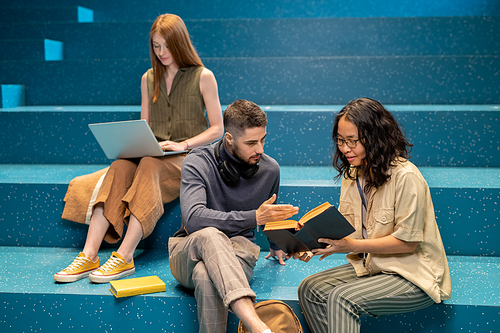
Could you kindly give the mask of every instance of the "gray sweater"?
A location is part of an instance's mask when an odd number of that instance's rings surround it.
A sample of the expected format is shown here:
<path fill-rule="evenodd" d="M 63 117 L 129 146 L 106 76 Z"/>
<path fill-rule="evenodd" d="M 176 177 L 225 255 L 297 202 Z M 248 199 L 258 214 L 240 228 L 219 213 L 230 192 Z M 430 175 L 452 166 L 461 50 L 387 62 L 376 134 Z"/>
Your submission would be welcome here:
<path fill-rule="evenodd" d="M 243 236 L 253 241 L 255 237 L 254 231 L 257 225 L 256 218 L 256 211 L 264 201 L 270 198 L 275 192 L 278 196 L 279 187 L 280 171 L 278 163 L 272 158 L 265 154 L 261 156 L 258 173 L 252 178 L 242 178 L 234 185 L 225 184 L 218 172 L 214 149 L 215 145 L 195 148 L 187 155 L 182 164 L 180 198 L 182 217 L 182 226 L 174 235 L 174 237 L 182 237 L 207 227 L 214 227 L 225 233 L 228 237 Z M 222 144 L 220 154 L 221 160 L 231 160 L 233 165 L 237 168 L 243 168 L 247 167 L 228 152 L 224 144 Z"/>

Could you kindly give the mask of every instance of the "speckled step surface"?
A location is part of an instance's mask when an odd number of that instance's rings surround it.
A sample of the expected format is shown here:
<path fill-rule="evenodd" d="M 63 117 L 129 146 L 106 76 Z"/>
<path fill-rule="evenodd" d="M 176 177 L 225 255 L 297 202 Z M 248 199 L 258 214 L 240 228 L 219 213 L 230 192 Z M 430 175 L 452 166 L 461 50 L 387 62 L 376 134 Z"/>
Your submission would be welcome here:
<path fill-rule="evenodd" d="M 355 2 L 347 0 L 338 0 L 334 2 L 309 0 L 303 0 L 292 2 L 285 0 L 277 0 L 270 2 L 264 2 L 260 0 L 251 0 L 242 2 L 236 6 L 232 0 L 216 0 L 209 2 L 196 2 L 196 7 L 192 7 L 190 2 L 171 2 L 166 8 L 164 0 L 152 0 L 145 3 L 138 0 L 132 0 L 117 6 L 115 2 L 105 2 L 97 0 L 85 0 L 85 5 L 95 10 L 95 21 L 125 21 L 146 20 L 156 17 L 157 14 L 167 12 L 176 13 L 185 19 L 205 19 L 216 18 L 220 19 L 253 18 L 268 19 L 272 18 L 341 17 L 414 17 L 459 16 L 477 16 L 500 15 L 500 9 L 493 0 L 460 1 L 446 0 L 438 2 L 430 0 L 422 0 L 417 3 L 409 1 L 387 0 L 360 0 Z M 40 2 L 33 0 L 24 0 L 17 6 L 39 6 Z M 82 0 L 68 0 L 64 5 L 81 5 Z M 13 3 L 8 6 L 14 6 L 18 3 Z"/>
<path fill-rule="evenodd" d="M 202 57 L 237 57 L 338 56 L 436 55 L 499 54 L 500 42 L 496 37 L 500 17 L 494 16 L 439 17 L 354 17 L 332 18 L 242 19 L 223 20 L 219 19 L 188 19 L 184 20 L 198 54 Z M 154 17 L 150 16 L 148 21 L 118 22 L 95 22 L 91 24 L 64 22 L 39 23 L 23 22 L 15 25 L 0 23 L 0 39 L 10 39 L 14 36 L 18 39 L 48 38 L 63 41 L 65 46 L 64 55 L 66 59 L 122 59 L 125 53 L 121 43 L 126 38 L 129 45 L 135 45 L 126 50 L 126 58 L 149 58 L 149 33 Z"/>
<path fill-rule="evenodd" d="M 33 106 L 7 109 L 0 109 L 0 122 L 9 124 L 0 134 L 0 141 L 12 140 L 13 144 L 0 147 L 0 159 L 2 163 L 45 164 L 97 164 L 110 163 L 87 126 L 92 123 L 140 119 L 140 106 Z M 500 155 L 497 150 L 500 145 L 500 105 L 398 105 L 386 105 L 402 126 L 410 142 L 414 145 L 411 152 L 412 162 L 418 166 L 475 167 L 500 167 Z M 331 156 L 332 146 L 331 133 L 335 114 L 342 109 L 343 105 L 261 105 L 268 117 L 267 135 L 265 151 L 282 165 L 325 166 L 331 165 Z"/>
<path fill-rule="evenodd" d="M 43 5 L 43 2 L 33 2 L 32 5 L 21 6 L 11 3 L 8 8 L 4 4 L 0 15 L 0 20 L 4 23 L 11 23 L 25 22 L 28 20 L 32 22 L 93 22 L 93 11 L 87 8 L 79 6 L 79 4 L 71 5 L 70 4 L 51 6 Z"/>
<path fill-rule="evenodd" d="M 280 202 L 292 202 L 301 208 L 300 214 L 326 200 L 338 204 L 339 187 L 330 168 L 331 122 L 336 107 L 362 96 L 374 97 L 386 105 L 413 104 L 396 115 L 415 144 L 413 158 L 430 184 L 438 221 L 450 264 L 454 289 L 451 300 L 420 311 L 377 319 L 363 318 L 362 332 L 446 332 L 500 332 L 498 294 L 499 278 L 499 183 L 499 75 L 500 67 L 498 29 L 500 8 L 495 0 L 424 0 L 419 2 L 395 0 L 325 1 L 308 0 L 244 1 L 235 6 L 233 0 L 194 1 L 126 1 L 117 6 L 115 1 L 86 0 L 84 5 L 95 10 L 96 21 L 108 22 L 77 24 L 73 14 L 65 14 L 65 23 L 41 23 L 40 0 L 25 0 L 10 4 L 26 6 L 15 15 L 1 4 L 0 16 L 11 16 L 0 22 L 0 40 L 47 38 L 64 42 L 64 62 L 24 61 L 20 55 L 4 55 L 13 61 L 0 61 L 0 84 L 24 84 L 27 105 L 55 105 L 61 109 L 45 107 L 42 112 L 30 110 L 13 115 L 1 112 L 0 157 L 1 168 L 0 201 L 0 332 L 197 332 L 196 305 L 191 294 L 178 286 L 170 274 L 165 249 L 168 238 L 181 223 L 178 200 L 166 206 L 166 213 L 156 231 L 136 252 L 137 276 L 157 274 L 167 282 L 168 292 L 116 300 L 105 286 L 82 281 L 69 285 L 54 284 L 52 276 L 74 258 L 84 242 L 87 227 L 60 219 L 65 194 L 70 178 L 93 171 L 110 164 L 87 131 L 87 123 L 139 118 L 140 78 L 150 66 L 146 44 L 151 20 L 166 10 L 180 15 L 186 22 L 205 65 L 215 73 L 223 105 L 240 98 L 252 100 L 262 106 L 292 104 L 298 107 L 282 110 L 268 109 L 270 123 L 267 152 L 283 165 Z M 332 256 L 321 262 L 303 263 L 290 261 L 285 268 L 262 256 L 257 266 L 252 285 L 261 300 L 269 298 L 285 299 L 302 319 L 295 289 L 306 275 L 346 262 L 343 255 Z M 63 11 L 48 10 L 59 17 L 44 17 L 49 21 L 59 20 Z M 100 259 L 105 260 L 113 249 L 104 246 Z M 228 332 L 235 332 L 236 318 L 231 316 Z M 66 0 L 65 6 L 83 5 L 81 0 Z M 77 109 L 85 105 L 101 105 L 96 109 Z M 118 105 L 115 112 L 104 105 Z M 458 104 L 477 104 L 473 109 Z M 63 105 L 81 105 L 72 109 Z"/>
<path fill-rule="evenodd" d="M 48 246 L 81 248 L 85 240 L 87 226 L 60 219 L 64 205 L 63 199 L 71 179 L 103 168 L 108 165 L 0 165 L 0 244 L 12 246 Z M 493 236 L 500 234 L 500 230 L 498 202 L 500 202 L 500 168 L 444 168 L 424 167 L 419 169 L 429 184 L 442 239 L 448 255 L 480 255 L 497 256 L 500 252 L 500 244 Z M 336 173 L 329 167 L 284 166 L 281 169 L 281 179 L 279 202 L 294 204 L 300 208 L 298 216 L 326 201 L 338 206 L 341 185 L 334 179 Z M 140 247 L 158 249 L 167 247 L 168 237 L 177 231 L 181 223 L 181 215 L 178 199 L 165 206 L 165 214 L 160 220 L 152 236 L 143 241 Z M 258 232 L 256 242 L 266 250 L 267 244 L 263 235 Z"/>
<path fill-rule="evenodd" d="M 259 104 L 346 104 L 353 99 L 366 96 L 379 100 L 385 104 L 500 104 L 500 90 L 496 73 L 500 72 L 500 57 L 496 55 L 413 56 L 373 56 L 273 57 L 202 58 L 204 65 L 213 71 L 217 80 L 221 103 L 229 104 L 238 99 L 251 100 Z M 22 82 L 31 91 L 26 97 L 26 105 L 140 105 L 140 78 L 152 66 L 147 58 L 121 59 L 69 60 L 59 62 L 19 61 L 0 61 L 0 82 Z"/>
<path fill-rule="evenodd" d="M 20 60 L 18 59 L 33 60 L 58 61 L 62 60 L 63 48 L 63 42 L 41 38 L 40 39 L 30 40 L 0 40 L 0 49 L 4 50 L 8 48 L 9 52 L 2 52 L 0 55 L 0 61 L 5 60 Z M 31 45 L 29 49 L 25 46 L 28 44 Z"/>
<path fill-rule="evenodd" d="M 62 248 L 0 247 L 0 332 L 27 332 L 35 328 L 57 330 L 73 328 L 78 331 L 90 328 L 112 330 L 148 329 L 169 332 L 197 332 L 196 304 L 191 292 L 181 287 L 171 275 L 168 262 L 167 250 L 137 250 L 135 258 L 136 272 L 132 277 L 158 275 L 166 284 L 166 292 L 116 299 L 109 290 L 109 284 L 94 284 L 85 279 L 69 284 L 54 283 L 53 274 L 68 265 L 78 253 L 78 249 Z M 452 298 L 432 307 L 416 312 L 385 317 L 380 319 L 363 318 L 363 332 L 376 332 L 384 326 L 395 329 L 403 322 L 409 329 L 426 328 L 423 332 L 431 332 L 431 328 L 439 327 L 439 332 L 453 332 L 456 327 L 477 332 L 494 332 L 500 325 L 497 319 L 500 309 L 500 257 L 486 257 L 448 256 L 453 286 Z M 252 289 L 256 292 L 258 300 L 279 299 L 291 305 L 302 321 L 304 320 L 298 303 L 297 288 L 302 279 L 311 274 L 332 267 L 347 263 L 343 254 L 335 254 L 322 261 L 314 259 L 308 263 L 288 260 L 286 266 L 280 266 L 275 259 L 268 260 L 264 259 L 268 252 L 262 252 L 258 261 L 251 284 Z M 474 321 L 460 316 L 463 311 L 479 314 Z M 100 252 L 100 261 L 104 261 L 111 255 L 111 250 L 104 250 Z M 231 315 L 229 326 L 235 328 L 237 320 Z M 11 326 L 15 318 L 16 326 Z"/>

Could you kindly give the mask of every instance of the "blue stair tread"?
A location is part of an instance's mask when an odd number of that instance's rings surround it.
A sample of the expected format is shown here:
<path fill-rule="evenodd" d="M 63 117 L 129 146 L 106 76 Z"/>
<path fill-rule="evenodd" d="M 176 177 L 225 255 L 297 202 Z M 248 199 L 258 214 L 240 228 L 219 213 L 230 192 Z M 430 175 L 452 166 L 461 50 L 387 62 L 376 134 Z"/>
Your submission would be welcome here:
<path fill-rule="evenodd" d="M 475 305 L 500 306 L 500 299 L 499 295 L 500 289 L 500 257 L 481 257 L 459 256 L 447 256 L 452 280 L 452 299 L 443 302 L 447 304 L 461 305 L 462 304 Z"/>
<path fill-rule="evenodd" d="M 78 106 L 73 106 L 26 106 L 11 108 L 0 108 L 0 112 L 12 112 L 10 113 L 18 112 L 140 112 L 140 106 L 117 105 L 115 106 L 111 105 L 107 106 L 98 105 Z"/>
<path fill-rule="evenodd" d="M 412 112 L 419 111 L 417 112 L 426 111 L 432 112 L 451 111 L 468 111 L 468 112 L 500 111 L 500 106 L 495 104 L 464 104 L 459 105 L 453 104 L 449 105 L 437 104 L 417 104 L 413 105 L 409 104 L 386 104 L 385 107 L 392 112 Z M 293 112 L 337 112 L 341 110 L 344 105 L 261 105 L 261 108 L 266 112 L 278 112 L 282 111 Z"/>
<path fill-rule="evenodd" d="M 489 188 L 500 189 L 500 168 L 470 168 L 448 167 L 419 167 L 419 169 L 429 185 L 429 187 L 450 188 Z M 281 185 L 292 185 L 335 186 L 340 186 L 340 183 L 332 179 L 337 173 L 332 167 L 324 166 L 281 166 Z"/>
<path fill-rule="evenodd" d="M 32 165 L 24 164 L 0 164 L 0 184 L 4 183 L 15 184 L 69 184 L 70 180 L 78 176 L 85 175 L 102 169 L 109 166 L 109 164 L 88 164 L 71 165 L 39 164 Z"/>
<path fill-rule="evenodd" d="M 77 176 L 84 175 L 101 169 L 110 165 L 108 164 L 84 165 L 60 165 L 0 164 L 0 184 L 68 184 L 70 180 Z M 500 189 L 500 168 L 470 168 L 448 167 L 421 167 L 419 168 L 430 187 L 449 188 L 481 188 Z M 322 187 L 341 186 L 334 178 L 336 174 L 332 167 L 325 166 L 281 166 L 281 186 L 315 186 Z"/>
<path fill-rule="evenodd" d="M 109 290 L 109 284 L 92 284 L 86 278 L 74 283 L 64 284 L 54 283 L 53 274 L 71 262 L 80 250 L 69 248 L 25 247 L 0 247 L 0 272 L 5 278 L 0 281 L 0 293 L 52 294 L 73 295 L 96 295 L 113 297 Z M 450 305 L 500 306 L 500 257 L 448 256 L 453 287 L 452 298 L 443 302 Z M 250 287 L 256 292 L 258 299 L 279 299 L 289 301 L 298 301 L 297 287 L 304 278 L 316 272 L 347 263 L 344 254 L 334 254 L 322 261 L 315 259 L 307 263 L 288 259 L 286 266 L 279 265 L 277 261 L 263 259 L 269 253 L 261 252 Z M 153 275 L 159 276 L 167 285 L 167 292 L 144 295 L 144 297 L 159 297 L 164 298 L 193 296 L 188 291 L 180 286 L 171 274 L 168 262 L 168 254 L 166 250 L 137 250 L 135 259 L 136 273 L 129 278 Z M 100 258 L 103 262 L 110 256 L 112 249 L 100 251 Z"/>
<path fill-rule="evenodd" d="M 59 106 L 26 106 L 11 108 L 0 108 L 0 112 L 140 112 L 140 106 L 136 105 L 63 105 Z M 448 105 L 440 104 L 385 104 L 386 108 L 392 112 L 404 112 L 427 111 L 431 112 L 452 111 L 482 112 L 489 111 L 500 111 L 500 105 L 494 104 L 452 104 Z M 314 105 L 309 104 L 305 105 L 259 105 L 266 112 L 329 112 L 338 112 L 342 109 L 344 105 Z M 222 105 L 223 111 L 228 105 Z"/>

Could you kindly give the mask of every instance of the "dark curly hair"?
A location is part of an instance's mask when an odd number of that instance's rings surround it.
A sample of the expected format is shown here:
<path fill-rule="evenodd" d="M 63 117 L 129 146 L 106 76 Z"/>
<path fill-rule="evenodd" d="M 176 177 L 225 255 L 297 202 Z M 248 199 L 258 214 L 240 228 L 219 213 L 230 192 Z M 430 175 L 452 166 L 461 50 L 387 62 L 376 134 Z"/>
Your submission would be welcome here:
<path fill-rule="evenodd" d="M 359 142 L 365 147 L 366 155 L 363 160 L 364 164 L 356 168 L 352 168 L 349 162 L 336 144 L 334 146 L 333 167 L 340 173 L 334 178 L 339 179 L 343 174 L 345 178 L 356 179 L 358 169 L 360 169 L 364 175 L 369 175 L 366 179 L 365 193 L 373 187 L 379 187 L 389 180 L 390 176 L 388 172 L 389 168 L 395 165 L 398 158 L 410 158 L 409 154 L 413 145 L 408 142 L 400 128 L 399 125 L 390 112 L 385 109 L 379 102 L 368 98 L 360 98 L 349 102 L 334 118 L 334 127 L 332 133 L 332 138 L 337 137 L 339 120 L 343 117 L 357 127 Z"/>

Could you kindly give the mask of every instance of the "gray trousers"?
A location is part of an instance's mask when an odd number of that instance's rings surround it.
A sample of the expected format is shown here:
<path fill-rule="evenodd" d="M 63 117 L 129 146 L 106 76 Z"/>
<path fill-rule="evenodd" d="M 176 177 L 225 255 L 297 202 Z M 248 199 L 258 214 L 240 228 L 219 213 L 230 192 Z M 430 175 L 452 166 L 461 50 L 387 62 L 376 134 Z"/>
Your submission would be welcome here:
<path fill-rule="evenodd" d="M 250 297 L 255 302 L 256 295 L 250 288 L 249 283 L 260 252 L 260 247 L 243 236 L 237 236 L 230 239 L 216 228 L 209 227 L 193 233 L 186 237 L 175 237 L 169 239 L 169 262 L 171 271 L 174 277 L 180 284 L 189 289 L 194 289 L 197 306 L 198 318 L 200 327 L 199 332 L 204 333 L 226 332 L 228 310 L 231 303 L 239 298 Z"/>
<path fill-rule="evenodd" d="M 309 276 L 301 282 L 298 292 L 300 304 L 312 333 L 360 333 L 360 315 L 377 316 L 414 311 L 427 307 L 435 303 L 422 289 L 398 275 L 384 274 L 362 277 L 357 277 L 354 269 L 350 263 Z"/>

